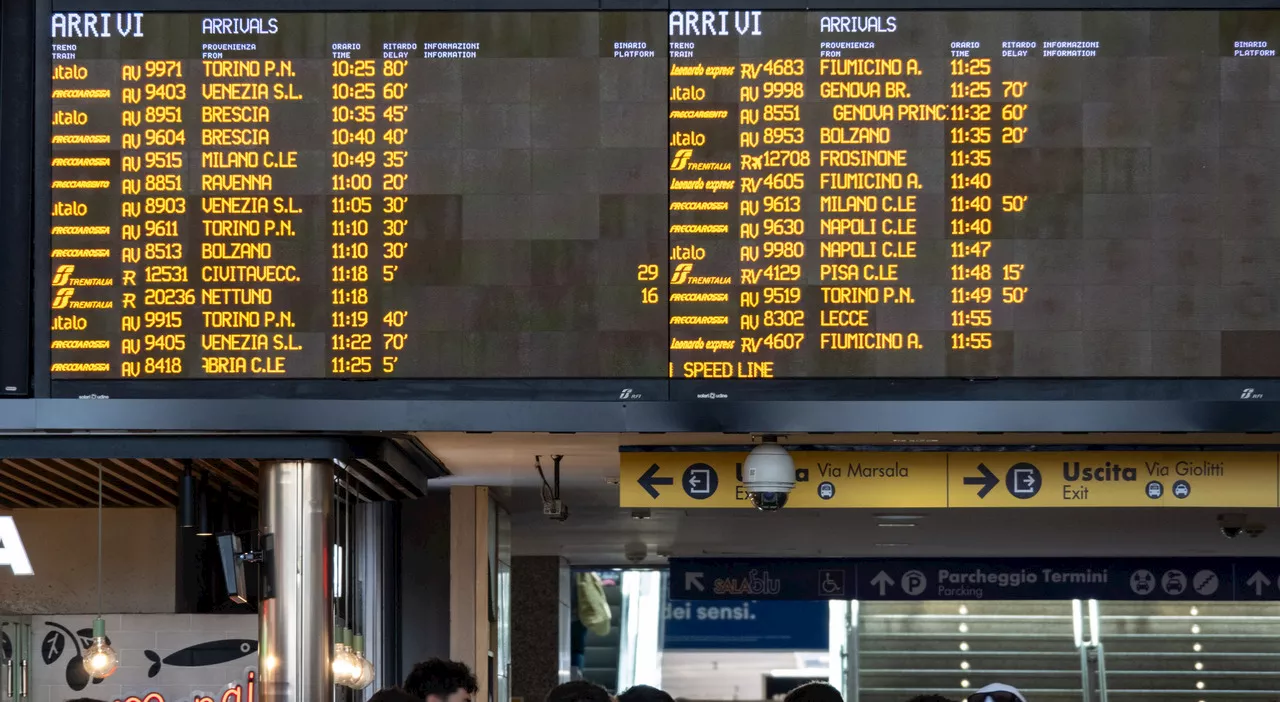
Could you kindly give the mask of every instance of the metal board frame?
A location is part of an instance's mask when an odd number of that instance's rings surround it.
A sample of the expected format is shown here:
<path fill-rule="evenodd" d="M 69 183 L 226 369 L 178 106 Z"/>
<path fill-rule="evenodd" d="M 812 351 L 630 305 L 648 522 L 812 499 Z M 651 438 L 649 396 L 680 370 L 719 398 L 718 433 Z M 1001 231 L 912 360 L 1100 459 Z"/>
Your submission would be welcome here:
<path fill-rule="evenodd" d="M 659 379 L 566 380 L 312 381 L 52 382 L 49 376 L 48 330 L 40 314 L 34 329 L 34 400 L 0 400 L 0 431 L 402 431 L 783 432 L 941 431 L 1006 432 L 1275 432 L 1280 424 L 1280 382 L 1263 379 L 954 379 L 883 379 L 740 381 L 731 385 Z M 355 7 L 347 0 L 274 0 L 272 11 L 408 10 L 497 11 L 731 9 L 804 10 L 1239 10 L 1280 9 L 1280 0 L 1235 0 L 1220 5 L 1204 0 L 832 0 L 376 0 Z M 264 11 L 262 0 L 200 0 L 179 5 L 168 0 L 36 0 L 33 33 L 34 66 L 49 66 L 51 52 L 37 29 L 51 11 Z M 36 236 L 33 243 L 34 310 L 49 309 L 49 238 Z M 50 195 L 47 188 L 33 187 L 34 232 L 48 229 Z M 51 110 L 48 100 L 34 100 L 33 151 L 43 153 L 35 138 L 45 133 Z M 47 182 L 52 175 L 46 159 L 34 159 L 34 184 Z M 34 95 L 46 95 L 51 86 L 47 70 L 35 70 Z"/>

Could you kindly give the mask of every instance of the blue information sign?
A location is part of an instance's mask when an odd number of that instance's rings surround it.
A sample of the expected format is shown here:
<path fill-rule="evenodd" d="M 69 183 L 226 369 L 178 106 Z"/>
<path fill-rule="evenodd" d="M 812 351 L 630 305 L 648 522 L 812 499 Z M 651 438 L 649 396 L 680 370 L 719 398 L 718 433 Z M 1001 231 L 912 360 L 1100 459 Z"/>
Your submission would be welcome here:
<path fill-rule="evenodd" d="M 1207 559 L 1193 558 L 1062 559 L 1030 558 L 1022 559 L 838 560 L 796 559 L 671 559 L 671 599 L 710 600 L 814 600 L 837 599 L 882 600 L 1053 600 L 1076 599 L 1168 601 L 1280 601 L 1280 558 Z"/>
<path fill-rule="evenodd" d="M 664 650 L 785 650 L 790 651 L 827 650 L 829 643 L 828 602 L 815 600 L 801 601 L 754 600 L 742 601 L 671 600 L 666 607 L 663 646 Z"/>

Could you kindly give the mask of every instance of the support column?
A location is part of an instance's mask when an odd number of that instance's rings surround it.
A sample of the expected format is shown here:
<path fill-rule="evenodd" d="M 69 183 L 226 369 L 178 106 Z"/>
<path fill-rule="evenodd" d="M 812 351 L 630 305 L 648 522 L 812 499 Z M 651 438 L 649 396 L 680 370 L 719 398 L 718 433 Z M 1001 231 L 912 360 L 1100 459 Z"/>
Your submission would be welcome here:
<path fill-rule="evenodd" d="M 511 628 L 512 652 L 511 695 L 532 702 L 541 702 L 556 685 L 568 681 L 570 668 L 571 576 L 568 562 L 557 556 L 518 556 L 511 560 Z"/>
<path fill-rule="evenodd" d="M 489 606 L 490 588 L 490 501 L 487 487 L 457 486 L 450 489 L 450 658 L 468 664 L 476 674 L 479 688 L 474 700 L 489 700 L 491 635 Z"/>
<path fill-rule="evenodd" d="M 264 702 L 322 702 L 333 698 L 331 660 L 333 648 L 332 591 L 330 556 L 334 472 L 332 463 L 316 461 L 279 461 L 262 463 L 260 481 L 260 519 L 263 586 L 259 622 L 259 701 Z"/>

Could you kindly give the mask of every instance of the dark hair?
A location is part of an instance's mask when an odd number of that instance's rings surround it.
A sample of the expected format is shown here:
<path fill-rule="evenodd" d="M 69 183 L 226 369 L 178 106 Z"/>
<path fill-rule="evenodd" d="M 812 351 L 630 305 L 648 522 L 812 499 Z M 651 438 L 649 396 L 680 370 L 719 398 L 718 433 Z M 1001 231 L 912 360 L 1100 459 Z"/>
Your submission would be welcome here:
<path fill-rule="evenodd" d="M 606 689 L 599 685 L 585 680 L 579 680 L 560 684 L 547 693 L 546 702 L 612 702 L 612 698 Z"/>
<path fill-rule="evenodd" d="M 924 695 L 919 695 L 912 698 L 907 702 L 956 702 L 950 698 L 941 695 L 931 694 L 926 694 Z"/>
<path fill-rule="evenodd" d="M 810 682 L 795 688 L 785 696 L 784 702 L 844 702 L 842 695 L 837 689 L 827 683 L 817 682 Z"/>
<path fill-rule="evenodd" d="M 618 696 L 618 702 L 676 702 L 668 693 L 655 687 L 647 685 L 635 685 Z"/>
<path fill-rule="evenodd" d="M 403 684 L 404 690 L 417 699 L 424 700 L 430 695 L 445 697 L 461 689 L 473 694 L 479 690 L 476 678 L 465 663 L 433 658 L 415 665 Z"/>
<path fill-rule="evenodd" d="M 413 702 L 418 699 L 400 687 L 393 686 L 381 689 L 370 698 L 368 702 Z"/>

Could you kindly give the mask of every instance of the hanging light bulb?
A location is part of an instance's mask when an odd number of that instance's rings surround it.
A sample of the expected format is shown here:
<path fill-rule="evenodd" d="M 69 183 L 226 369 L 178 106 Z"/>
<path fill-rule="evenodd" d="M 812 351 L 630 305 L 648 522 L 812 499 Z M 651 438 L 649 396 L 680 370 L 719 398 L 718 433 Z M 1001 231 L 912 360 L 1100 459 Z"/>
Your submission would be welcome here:
<path fill-rule="evenodd" d="M 356 690 L 361 690 L 369 686 L 373 681 L 375 674 L 373 665 L 364 655 L 364 639 L 363 635 L 358 634 L 354 636 L 355 648 L 355 654 L 359 668 L 358 673 L 350 686 Z"/>
<path fill-rule="evenodd" d="M 93 679 L 102 679 L 106 678 L 115 672 L 119 664 L 119 656 L 112 646 L 106 641 L 105 622 L 100 616 L 93 621 L 93 643 L 88 649 L 84 651 L 82 661 L 85 670 Z"/>
<path fill-rule="evenodd" d="M 349 632 L 344 627 L 338 634 L 338 641 L 335 645 L 335 652 L 332 665 L 334 684 L 342 686 L 350 686 L 358 672 L 358 663 L 352 651 L 347 643 Z"/>
<path fill-rule="evenodd" d="M 119 664 L 119 656 L 107 641 L 105 621 L 102 616 L 103 519 L 103 467 L 99 463 L 97 517 L 98 521 L 97 542 L 98 616 L 94 619 L 92 628 L 93 642 L 83 654 L 82 663 L 85 670 L 93 679 L 105 679 L 116 671 Z"/>

